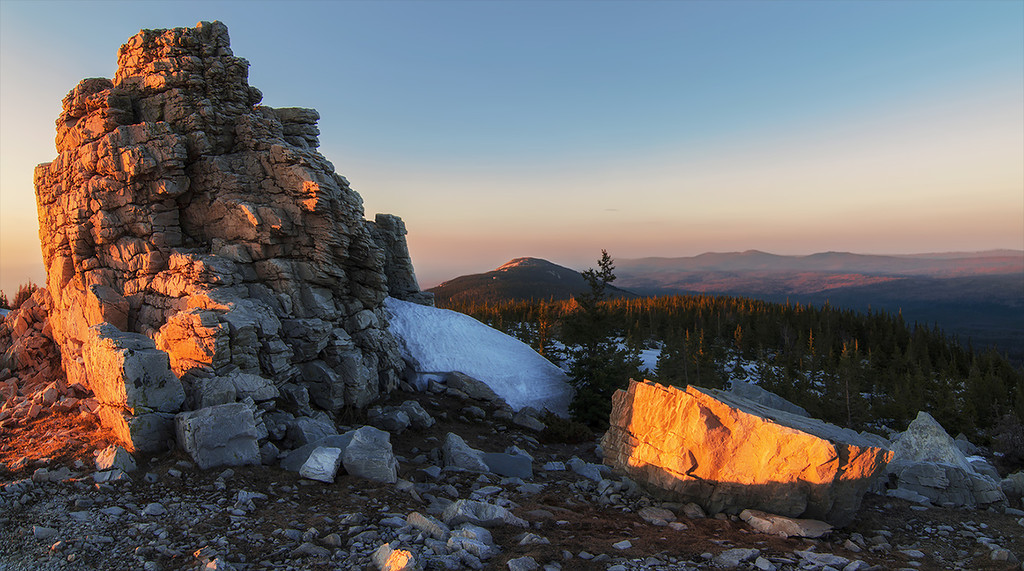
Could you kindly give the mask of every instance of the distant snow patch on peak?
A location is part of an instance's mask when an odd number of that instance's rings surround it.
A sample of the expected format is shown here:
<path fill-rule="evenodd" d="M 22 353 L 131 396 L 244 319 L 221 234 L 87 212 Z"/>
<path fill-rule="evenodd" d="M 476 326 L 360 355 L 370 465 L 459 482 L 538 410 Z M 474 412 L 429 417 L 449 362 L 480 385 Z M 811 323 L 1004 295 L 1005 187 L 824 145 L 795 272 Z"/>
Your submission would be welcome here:
<path fill-rule="evenodd" d="M 389 330 L 398 343 L 402 358 L 421 376 L 458 371 L 485 383 L 515 410 L 530 406 L 539 410 L 545 408 L 559 415 L 567 416 L 572 389 L 564 372 L 524 343 L 463 314 L 448 310 L 414 304 L 388 297 L 384 302 L 390 318 Z"/>

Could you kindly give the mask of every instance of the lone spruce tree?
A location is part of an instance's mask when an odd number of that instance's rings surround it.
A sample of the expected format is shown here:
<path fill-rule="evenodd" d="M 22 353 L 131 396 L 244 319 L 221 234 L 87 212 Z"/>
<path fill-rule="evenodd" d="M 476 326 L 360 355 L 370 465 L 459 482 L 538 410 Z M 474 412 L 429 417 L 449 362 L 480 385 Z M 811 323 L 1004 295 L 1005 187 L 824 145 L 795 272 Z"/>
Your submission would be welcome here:
<path fill-rule="evenodd" d="M 585 291 L 575 298 L 576 307 L 563 321 L 563 335 L 571 361 L 569 376 L 577 392 L 570 409 L 573 418 L 594 428 L 601 429 L 608 427 L 611 406 L 611 396 L 616 389 L 625 388 L 629 379 L 638 376 L 641 362 L 636 352 L 620 344 L 612 317 L 608 309 L 603 303 L 608 297 L 607 287 L 615 280 L 613 260 L 606 250 L 602 250 L 597 270 L 591 268 L 581 274 L 589 285 L 589 291 Z"/>

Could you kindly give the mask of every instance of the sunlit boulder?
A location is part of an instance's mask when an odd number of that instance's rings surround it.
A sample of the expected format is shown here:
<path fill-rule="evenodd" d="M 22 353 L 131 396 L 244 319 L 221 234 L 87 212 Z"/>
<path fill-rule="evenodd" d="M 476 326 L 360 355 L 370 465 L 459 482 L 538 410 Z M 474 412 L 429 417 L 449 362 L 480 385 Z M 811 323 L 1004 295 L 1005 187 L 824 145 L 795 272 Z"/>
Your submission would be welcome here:
<path fill-rule="evenodd" d="M 627 390 L 615 391 L 609 429 L 601 441 L 606 463 L 657 492 L 682 501 L 695 502 L 711 513 L 737 513 L 748 508 L 785 516 L 823 520 L 839 526 L 850 523 L 874 477 L 881 472 L 892 455 L 887 449 L 874 446 L 870 440 L 853 431 L 762 405 L 722 391 L 689 387 L 684 390 L 647 381 L 631 381 Z"/>

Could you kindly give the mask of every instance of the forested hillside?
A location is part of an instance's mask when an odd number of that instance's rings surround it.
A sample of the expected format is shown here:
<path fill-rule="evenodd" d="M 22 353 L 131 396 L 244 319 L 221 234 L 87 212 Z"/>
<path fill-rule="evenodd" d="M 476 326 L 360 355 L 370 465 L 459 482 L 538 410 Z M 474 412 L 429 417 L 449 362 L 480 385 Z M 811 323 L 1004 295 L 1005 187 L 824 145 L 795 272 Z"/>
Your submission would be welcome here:
<path fill-rule="evenodd" d="M 722 387 L 729 379 L 741 376 L 740 365 L 753 366 L 761 385 L 807 409 L 815 417 L 856 429 L 887 427 L 900 431 L 921 409 L 929 412 L 953 434 L 962 432 L 983 442 L 1008 431 L 1019 430 L 1020 418 L 1024 417 L 1024 373 L 995 350 L 963 347 L 936 328 L 908 325 L 900 315 L 881 311 L 857 312 L 825 306 L 773 303 L 737 297 L 677 295 L 645 298 L 608 300 L 601 302 L 615 324 L 616 333 L 630 349 L 661 347 L 655 379 L 668 384 Z M 565 317 L 579 308 L 575 300 L 539 302 L 519 301 L 447 305 L 526 341 L 543 353 L 558 360 L 560 333 Z"/>

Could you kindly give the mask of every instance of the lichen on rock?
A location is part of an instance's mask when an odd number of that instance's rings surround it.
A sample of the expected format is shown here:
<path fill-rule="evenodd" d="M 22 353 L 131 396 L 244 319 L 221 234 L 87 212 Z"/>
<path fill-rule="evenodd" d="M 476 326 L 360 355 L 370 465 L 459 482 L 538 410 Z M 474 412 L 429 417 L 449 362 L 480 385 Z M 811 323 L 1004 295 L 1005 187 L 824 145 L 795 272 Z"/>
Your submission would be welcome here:
<path fill-rule="evenodd" d="M 142 334 L 168 355 L 171 369 L 189 391 L 195 379 L 241 373 L 265 377 L 278 386 L 288 383 L 307 384 L 316 404 L 331 411 L 344 406 L 364 406 L 396 387 L 402 362 L 388 328 L 382 301 L 391 294 L 429 304 L 418 290 L 404 238 L 405 228 L 398 217 L 378 217 L 376 224 L 364 220 L 361 198 L 318 151 L 318 113 L 313 109 L 260 107 L 261 92 L 248 84 L 248 62 L 232 54 L 225 24 L 201 22 L 194 28 L 141 31 L 120 48 L 115 79 L 86 78 L 65 97 L 57 126 L 57 158 L 36 168 L 35 179 L 42 251 L 52 303 L 50 323 L 69 382 L 89 386 L 106 374 L 92 369 L 82 350 L 111 331 Z"/>

